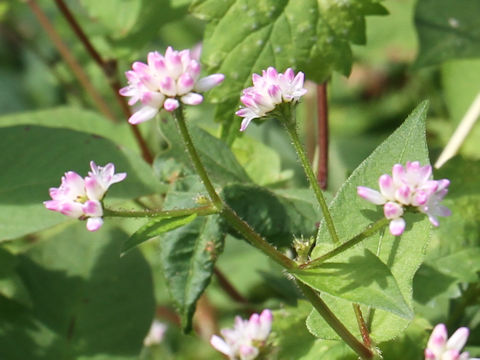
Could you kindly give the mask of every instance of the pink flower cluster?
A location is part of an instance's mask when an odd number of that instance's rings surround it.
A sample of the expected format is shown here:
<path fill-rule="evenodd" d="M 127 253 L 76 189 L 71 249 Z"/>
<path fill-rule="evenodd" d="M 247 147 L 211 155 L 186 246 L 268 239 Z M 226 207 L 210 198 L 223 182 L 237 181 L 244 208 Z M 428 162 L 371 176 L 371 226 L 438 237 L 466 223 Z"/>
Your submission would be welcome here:
<path fill-rule="evenodd" d="M 224 79 L 224 74 L 215 74 L 199 79 L 201 68 L 200 64 L 188 50 L 176 51 L 168 47 L 164 56 L 157 52 L 149 52 L 147 59 L 147 64 L 140 62 L 134 62 L 131 70 L 126 72 L 128 85 L 120 90 L 120 95 L 130 97 L 129 105 L 133 105 L 139 101 L 141 105 L 138 109 L 128 120 L 131 124 L 137 124 L 154 118 L 161 108 L 171 112 L 180 107 L 180 102 L 190 105 L 199 105 L 203 100 L 203 96 L 199 94 L 219 85 Z"/>
<path fill-rule="evenodd" d="M 256 118 L 261 118 L 271 111 L 275 109 L 276 105 L 286 102 L 296 102 L 308 91 L 303 88 L 304 80 L 304 74 L 300 71 L 296 76 L 290 67 L 283 73 L 278 73 L 275 68 L 270 67 L 265 71 L 263 69 L 262 76 L 255 74 L 252 75 L 253 86 L 243 90 L 243 94 L 241 100 L 245 107 L 238 110 L 235 114 L 244 118 L 241 124 L 240 131 L 244 131 L 252 120 Z"/>
<path fill-rule="evenodd" d="M 432 168 L 430 165 L 422 166 L 416 161 L 414 162 L 408 162 L 404 168 L 401 164 L 394 164 L 392 171 L 392 176 L 385 174 L 379 177 L 379 182 L 380 192 L 369 188 L 361 186 L 357 187 L 357 191 L 358 195 L 374 204 L 384 206 L 384 214 L 386 218 L 391 220 L 389 229 L 393 236 L 397 236 L 402 234 L 406 225 L 405 220 L 401 217 L 403 216 L 405 207 L 414 207 L 419 211 L 428 215 L 430 221 L 434 226 L 438 226 L 438 216 L 447 216 L 451 215 L 451 211 L 440 203 L 444 197 L 448 192 L 448 187 L 450 183 L 448 179 L 436 180 L 432 180 Z"/>
<path fill-rule="evenodd" d="M 88 172 L 88 176 L 83 178 L 75 172 L 71 171 L 65 173 L 59 188 L 50 188 L 49 193 L 52 199 L 44 202 L 45 207 L 50 210 L 59 212 L 70 217 L 84 220 L 87 219 L 87 229 L 90 231 L 96 231 L 103 225 L 103 207 L 101 201 L 111 185 L 125 179 L 127 173 L 121 173 L 115 174 L 115 168 L 113 164 L 109 162 L 105 167 L 97 166 L 92 160 L 90 164 L 92 172 Z"/>
<path fill-rule="evenodd" d="M 469 334 L 469 329 L 465 327 L 462 327 L 456 330 L 454 334 L 449 339 L 446 327 L 444 324 L 438 324 L 434 329 L 429 339 L 425 353 L 425 360 L 480 360 L 477 358 L 470 358 L 469 353 L 467 352 L 460 353 L 467 341 Z"/>
<path fill-rule="evenodd" d="M 233 329 L 222 329 L 221 332 L 223 339 L 219 336 L 213 335 L 210 342 L 215 349 L 224 354 L 231 360 L 253 360 L 259 355 L 262 348 L 266 345 L 267 339 L 270 333 L 273 319 L 273 316 L 270 310 L 264 309 L 260 315 L 256 314 L 251 315 L 250 320 L 244 320 L 238 316 L 235 319 L 235 324 Z"/>

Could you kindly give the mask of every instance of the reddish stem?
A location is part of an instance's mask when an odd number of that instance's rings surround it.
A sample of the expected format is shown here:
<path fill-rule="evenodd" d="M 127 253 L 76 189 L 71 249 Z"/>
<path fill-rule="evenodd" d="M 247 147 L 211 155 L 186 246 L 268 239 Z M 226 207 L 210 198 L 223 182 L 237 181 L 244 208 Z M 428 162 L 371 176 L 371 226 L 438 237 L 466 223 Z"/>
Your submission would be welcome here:
<path fill-rule="evenodd" d="M 107 79 L 110 86 L 121 108 L 124 115 L 128 118 L 131 116 L 131 111 L 124 97 L 119 94 L 121 86 L 116 76 L 117 72 L 117 61 L 113 59 L 106 61 L 95 48 L 73 15 L 73 14 L 66 5 L 63 0 L 55 0 L 56 5 L 70 25 L 72 29 L 91 57 L 102 70 Z M 144 160 L 151 164 L 153 163 L 153 157 L 146 143 L 137 127 L 130 124 L 130 128 L 141 150 Z"/>
<path fill-rule="evenodd" d="M 71 52 L 62 40 L 60 36 L 42 9 L 40 8 L 35 0 L 28 0 L 27 4 L 30 8 L 60 54 L 72 71 L 80 83 L 91 97 L 101 113 L 111 120 L 115 122 L 115 117 L 108 106 L 92 84 L 84 70 Z"/>
<path fill-rule="evenodd" d="M 216 275 L 218 282 L 221 287 L 230 298 L 235 301 L 242 304 L 248 304 L 248 300 L 241 295 L 230 282 L 220 270 L 216 267 L 214 267 L 214 274 Z"/>
<path fill-rule="evenodd" d="M 321 189 L 327 189 L 328 169 L 328 145 L 329 141 L 328 120 L 327 86 L 327 82 L 317 85 L 317 95 L 318 141 L 319 150 L 317 180 Z"/>

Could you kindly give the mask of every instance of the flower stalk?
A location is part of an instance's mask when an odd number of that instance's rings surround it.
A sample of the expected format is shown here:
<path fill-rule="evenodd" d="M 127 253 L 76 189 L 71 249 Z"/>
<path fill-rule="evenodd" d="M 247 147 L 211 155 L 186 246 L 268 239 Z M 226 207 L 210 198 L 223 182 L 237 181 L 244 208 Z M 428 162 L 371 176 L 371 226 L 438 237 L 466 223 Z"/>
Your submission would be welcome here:
<path fill-rule="evenodd" d="M 365 239 L 371 236 L 382 229 L 388 225 L 389 220 L 385 218 L 381 218 L 381 219 L 370 225 L 361 233 L 357 235 L 351 239 L 327 253 L 319 257 L 301 265 L 300 266 L 301 269 L 308 269 L 315 268 L 320 266 L 326 261 L 343 252 L 356 245 Z"/>
<path fill-rule="evenodd" d="M 151 209 L 145 210 L 126 210 L 104 209 L 104 217 L 110 217 L 133 218 L 171 218 L 191 215 L 196 214 L 199 216 L 203 216 L 210 215 L 218 213 L 217 208 L 212 204 L 204 206 L 184 209 L 164 210 L 155 210 Z"/>
<path fill-rule="evenodd" d="M 288 269 L 296 268 L 297 266 L 295 262 L 286 256 L 271 245 L 236 214 L 234 210 L 224 203 L 217 193 L 202 163 L 190 136 L 188 129 L 186 125 L 182 107 L 172 112 L 175 118 L 186 147 L 194 166 L 204 185 L 211 199 L 213 204 L 217 210 L 233 228 L 243 235 L 251 244 L 259 249 L 264 253 L 282 266 Z"/>
<path fill-rule="evenodd" d="M 328 324 L 329 324 L 342 339 L 349 346 L 358 354 L 361 359 L 372 359 L 374 356 L 373 352 L 356 338 L 343 324 L 328 307 L 318 294 L 311 288 L 297 279 L 297 284 L 305 296 Z"/>
<path fill-rule="evenodd" d="M 281 119 L 286 128 L 286 129 L 289 134 L 295 149 L 301 162 L 307 177 L 311 185 L 322 211 L 329 233 L 334 244 L 339 244 L 339 239 L 335 229 L 334 223 L 327 204 L 316 178 L 297 133 L 296 129 L 295 112 L 293 107 L 290 107 L 290 111 L 288 115 L 284 113 L 284 117 Z"/>

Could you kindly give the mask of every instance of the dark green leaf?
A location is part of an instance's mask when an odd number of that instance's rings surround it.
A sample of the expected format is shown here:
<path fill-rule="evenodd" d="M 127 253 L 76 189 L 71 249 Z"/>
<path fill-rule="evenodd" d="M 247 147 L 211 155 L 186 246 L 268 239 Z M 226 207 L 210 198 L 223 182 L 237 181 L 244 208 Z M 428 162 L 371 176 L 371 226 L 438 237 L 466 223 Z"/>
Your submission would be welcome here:
<path fill-rule="evenodd" d="M 193 316 L 197 300 L 209 283 L 212 274 L 215 261 L 223 249 L 224 236 L 218 223 L 218 215 L 198 218 L 187 225 L 172 231 L 163 235 L 159 243 L 161 252 L 161 256 L 164 275 L 167 281 L 169 292 L 181 316 L 183 329 L 187 332 L 191 330 Z"/>
<path fill-rule="evenodd" d="M 277 246 L 289 246 L 295 236 L 313 236 L 316 229 L 316 224 L 320 221 L 321 217 L 318 207 L 310 190 L 293 190 L 273 192 L 265 188 L 252 185 L 248 185 L 233 184 L 227 186 L 223 189 L 222 196 L 227 204 L 244 220 L 254 229 L 271 243 Z"/>
<path fill-rule="evenodd" d="M 30 296 L 22 280 L 19 276 L 17 272 L 18 260 L 16 256 L 3 248 L 0 248 L 0 295 L 26 306 L 31 307 L 32 305 Z"/>
<path fill-rule="evenodd" d="M 478 16 L 480 12 L 480 4 L 478 1 L 464 0 L 458 0 L 454 1 L 446 0 L 418 0 L 415 16 L 415 22 L 420 42 L 420 51 L 415 66 L 420 67 L 430 65 L 438 64 L 450 59 L 480 57 L 480 20 Z"/>
<path fill-rule="evenodd" d="M 136 358 L 142 346 L 143 339 L 149 329 L 154 313 L 154 303 L 151 274 L 149 266 L 139 251 L 133 251 L 120 259 L 120 248 L 127 235 L 121 231 L 109 228 L 107 224 L 98 232 L 92 233 L 85 231 L 83 224 L 78 223 L 51 239 L 35 245 L 26 253 L 19 258 L 19 273 L 29 292 L 33 305 L 32 311 L 21 307 L 0 297 L 0 312 L 2 319 L 0 326 L 0 358 L 13 360 L 28 359 L 39 360 L 62 359 L 70 360 L 87 358 L 121 360 Z"/>
<path fill-rule="evenodd" d="M 193 124 L 189 123 L 189 129 L 193 142 L 206 169 L 213 181 L 221 185 L 233 182 L 250 182 L 250 179 L 231 151 L 224 142 L 206 132 Z M 160 121 L 160 128 L 169 145 L 167 152 L 161 154 L 161 158 L 172 157 L 183 164 L 188 167 L 192 167 L 191 159 L 185 149 L 183 141 L 173 119 L 169 119 Z"/>
<path fill-rule="evenodd" d="M 0 158 L 0 165 L 3 170 L 3 174 L 0 179 L 0 240 L 11 239 L 70 220 L 66 216 L 45 209 L 42 202 L 49 199 L 48 188 L 60 186 L 62 176 L 66 171 L 73 170 L 86 177 L 89 168 L 89 163 L 92 159 L 99 165 L 104 165 L 109 162 L 114 162 L 117 172 L 127 172 L 126 181 L 113 185 L 106 198 L 107 203 L 123 201 L 161 191 L 166 187 L 156 180 L 149 166 L 137 155 L 105 139 L 75 131 L 34 126 L 17 126 L 13 127 L 0 128 L 0 150 L 3 155 Z"/>
<path fill-rule="evenodd" d="M 170 231 L 187 224 L 191 222 L 197 217 L 196 213 L 191 215 L 171 218 L 157 218 L 148 222 L 133 234 L 124 244 L 122 248 L 122 254 L 124 254 L 130 250 L 144 242 L 149 240 L 163 233 Z"/>
<path fill-rule="evenodd" d="M 384 215 L 381 209 L 357 196 L 356 187 L 360 185 L 377 189 L 379 176 L 385 173 L 391 173 L 392 167 L 395 163 L 404 164 L 408 161 L 418 160 L 424 165 L 429 164 L 428 154 L 425 138 L 425 121 L 428 104 L 423 102 L 412 113 L 405 122 L 358 167 L 339 191 L 332 203 L 330 209 L 341 241 L 346 241 L 362 231 L 370 224 Z M 412 307 L 412 284 L 413 276 L 423 260 L 425 250 L 429 237 L 430 225 L 425 215 L 417 214 L 405 214 L 407 228 L 402 236 L 398 237 L 391 236 L 388 230 L 383 233 L 374 235 L 357 246 L 369 249 L 372 253 L 377 254 L 379 259 L 387 265 L 394 277 L 402 295 L 409 307 Z M 390 313 L 375 309 L 372 322 L 372 336 L 375 341 L 380 342 L 393 338 L 397 335 L 408 325 L 408 321 Z M 358 333 L 357 323 L 349 323 L 349 319 L 354 318 L 352 307 L 346 301 L 336 300 L 332 303 L 329 299 L 328 303 L 336 310 L 335 314 L 342 320 L 346 322 L 353 333 Z M 317 240 L 317 247 L 313 250 L 312 258 L 320 256 L 332 246 L 325 224 L 322 223 Z M 325 334 L 322 323 L 311 321 L 310 328 L 317 335 Z"/>
<path fill-rule="evenodd" d="M 352 62 L 350 42 L 361 44 L 365 43 L 365 15 L 385 13 L 377 0 L 324 1 L 312 0 L 297 1 L 281 0 L 262 0 L 258 1 L 240 0 L 195 0 L 190 8 L 193 14 L 202 19 L 209 21 L 204 39 L 202 59 L 207 65 L 210 72 L 218 72 L 226 74 L 226 80 L 221 86 L 211 91 L 210 97 L 215 103 L 233 99 L 238 99 L 242 88 L 249 86 L 252 73 L 261 71 L 269 66 L 276 66 L 278 70 L 283 71 L 289 67 L 304 71 L 309 79 L 318 82 L 324 81 L 334 70 L 349 75 Z M 232 115 L 218 119 L 226 126 L 236 131 L 240 120 L 232 118 L 234 107 L 235 101 L 229 105 Z"/>

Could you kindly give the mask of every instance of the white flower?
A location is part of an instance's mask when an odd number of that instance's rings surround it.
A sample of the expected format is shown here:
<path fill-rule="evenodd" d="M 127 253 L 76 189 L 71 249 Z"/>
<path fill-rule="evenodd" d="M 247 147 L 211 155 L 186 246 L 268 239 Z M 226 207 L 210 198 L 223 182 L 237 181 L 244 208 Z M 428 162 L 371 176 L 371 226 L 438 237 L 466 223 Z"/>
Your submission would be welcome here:
<path fill-rule="evenodd" d="M 380 192 L 370 188 L 361 186 L 357 186 L 357 194 L 371 203 L 384 206 L 384 214 L 386 218 L 391 220 L 390 225 L 390 232 L 395 236 L 402 235 L 406 225 L 405 221 L 402 217 L 404 212 L 404 207 L 411 206 L 428 215 L 430 222 L 435 226 L 439 226 L 437 216 L 448 216 L 451 214 L 449 209 L 439 203 L 448 192 L 449 181 L 447 179 L 437 180 L 432 180 L 432 169 L 430 165 L 422 166 L 416 161 L 414 162 L 408 162 L 404 168 L 401 164 L 395 164 L 392 169 L 392 176 L 385 174 L 379 177 L 379 184 Z"/>
<path fill-rule="evenodd" d="M 296 76 L 290 67 L 283 73 L 278 73 L 275 68 L 269 67 L 266 71 L 262 70 L 262 76 L 255 74 L 252 75 L 253 86 L 243 90 L 243 94 L 241 100 L 245 107 L 237 111 L 236 115 L 244 118 L 241 125 L 240 131 L 244 131 L 252 120 L 256 118 L 261 118 L 271 111 L 275 109 L 276 105 L 286 102 L 296 102 L 308 91 L 303 88 L 304 80 L 304 74 L 300 71 Z"/>
<path fill-rule="evenodd" d="M 428 342 L 427 347 L 425 350 L 425 360 L 480 360 L 477 358 L 470 358 L 469 353 L 467 352 L 460 353 L 462 349 L 467 341 L 469 334 L 469 329 L 465 327 L 462 327 L 456 330 L 454 334 L 449 339 L 446 327 L 444 324 L 438 324 L 433 330 Z"/>
<path fill-rule="evenodd" d="M 97 166 L 92 160 L 90 164 L 92 171 L 85 179 L 75 172 L 71 171 L 67 172 L 62 178 L 61 184 L 59 188 L 50 188 L 49 193 L 52 199 L 44 202 L 44 206 L 49 210 L 56 211 L 73 218 L 82 219 L 87 219 L 87 229 L 90 231 L 96 231 L 103 225 L 103 209 L 101 201 L 110 185 L 125 179 L 127 173 L 114 174 L 115 169 L 113 164 L 109 163 L 104 167 Z"/>
<path fill-rule="evenodd" d="M 223 339 L 219 336 L 213 335 L 210 342 L 213 347 L 227 356 L 231 360 L 253 360 L 258 356 L 261 350 L 266 344 L 271 328 L 273 316 L 270 310 L 266 309 L 260 315 L 256 314 L 252 315 L 249 320 L 244 320 L 237 316 L 235 319 L 235 324 L 233 329 L 222 329 L 221 332 Z"/>
<path fill-rule="evenodd" d="M 199 93 L 204 92 L 220 84 L 224 79 L 224 74 L 215 74 L 199 79 L 201 67 L 195 55 L 191 54 L 189 50 L 176 51 L 168 47 L 164 56 L 157 52 L 149 52 L 147 59 L 147 64 L 140 62 L 133 63 L 132 70 L 125 72 L 129 85 L 119 90 L 121 95 L 130 97 L 129 105 L 133 105 L 139 101 L 141 105 L 129 119 L 130 124 L 137 124 L 151 119 L 163 108 L 168 111 L 174 111 L 180 106 L 180 102 L 190 105 L 199 105 L 203 100 L 203 96 Z"/>

